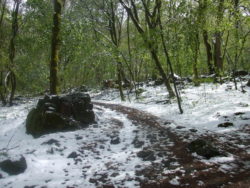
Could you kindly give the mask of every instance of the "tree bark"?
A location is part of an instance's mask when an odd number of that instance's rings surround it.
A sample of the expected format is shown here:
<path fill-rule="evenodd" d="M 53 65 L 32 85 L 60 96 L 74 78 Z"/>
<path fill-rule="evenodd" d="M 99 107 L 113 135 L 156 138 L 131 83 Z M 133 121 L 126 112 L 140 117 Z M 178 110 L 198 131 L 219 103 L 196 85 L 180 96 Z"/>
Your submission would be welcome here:
<path fill-rule="evenodd" d="M 1 29 L 3 21 L 3 19 L 5 12 L 6 8 L 6 4 L 7 0 L 4 0 L 4 2 L 1 2 L 2 7 L 0 8 L 2 8 L 1 12 L 0 21 L 0 29 Z"/>
<path fill-rule="evenodd" d="M 3 105 L 6 105 L 7 103 L 5 93 L 6 95 L 6 89 L 4 85 L 4 80 L 3 82 L 4 78 L 3 73 L 4 72 L 3 68 L 1 68 L 0 73 L 0 100 L 1 100 Z M 6 4 L 7 0 L 3 0 L 5 1 L 0 1 L 1 2 L 1 6 L 0 9 L 1 7 L 0 23 L 0 49 L 2 49 L 3 40 L 2 33 L 2 28 L 3 20 L 6 8 Z"/>
<path fill-rule="evenodd" d="M 171 76 L 173 80 L 174 87 L 177 100 L 178 104 L 178 107 L 181 114 L 183 113 L 183 110 L 181 104 L 181 99 L 177 88 L 172 65 L 169 55 L 169 53 L 167 47 L 165 43 L 165 39 L 163 31 L 163 28 L 161 20 L 161 13 L 160 15 L 161 9 L 161 0 L 160 2 L 159 0 L 160 4 L 158 7 L 159 15 L 158 13 L 158 18 L 157 18 L 159 23 L 160 29 L 161 40 L 165 56 L 167 61 L 167 65 L 169 66 L 170 70 Z"/>
<path fill-rule="evenodd" d="M 213 59 L 212 48 L 208 40 L 208 34 L 206 30 L 203 30 L 203 38 L 206 50 L 207 58 L 207 64 L 209 72 L 209 74 L 214 74 L 214 68 L 212 63 Z"/>
<path fill-rule="evenodd" d="M 223 62 L 221 50 L 221 43 L 222 39 L 221 36 L 221 32 L 216 32 L 214 36 L 215 36 L 214 51 L 214 63 L 217 70 L 217 73 L 223 71 Z"/>
<path fill-rule="evenodd" d="M 217 29 L 217 30 L 214 35 L 215 39 L 214 46 L 214 62 L 216 69 L 216 73 L 220 75 L 223 70 L 223 59 L 221 51 L 222 38 L 222 34 L 220 30 L 221 29 Z M 224 0 L 218 0 L 217 18 L 216 22 L 218 27 L 219 27 L 221 23 L 223 18 L 224 8 Z"/>
<path fill-rule="evenodd" d="M 9 78 L 8 78 L 10 82 L 11 88 L 9 100 L 9 104 L 12 105 L 16 89 L 16 78 L 15 73 L 13 69 L 14 69 L 14 60 L 16 53 L 15 44 L 15 40 L 17 36 L 18 30 L 18 18 L 19 8 L 21 1 L 22 0 L 15 0 L 14 5 L 14 9 L 12 15 L 12 34 L 10 42 L 9 54 L 9 58 L 10 62 L 8 66 L 8 70 L 9 72 L 8 74 Z"/>
<path fill-rule="evenodd" d="M 194 47 L 193 58 L 194 56 L 193 68 L 194 80 L 194 84 L 195 86 L 199 86 L 200 84 L 199 80 L 198 67 L 197 69 L 198 61 L 199 48 L 200 44 L 199 39 L 199 34 L 197 31 L 195 34 Z"/>
<path fill-rule="evenodd" d="M 201 25 L 203 40 L 205 46 L 207 57 L 207 65 L 209 74 L 214 74 L 213 57 L 212 51 L 212 47 L 210 43 L 209 42 L 208 32 L 206 28 L 206 20 L 207 20 L 206 16 L 206 11 L 208 8 L 208 1 L 206 0 L 200 0 L 198 1 L 199 5 L 199 9 L 198 13 L 199 23 Z"/>
<path fill-rule="evenodd" d="M 122 70 L 121 62 L 117 62 L 117 71 L 118 85 L 119 90 L 120 94 L 121 101 L 125 101 L 125 97 L 123 93 L 123 89 L 122 86 L 123 88 L 122 83 L 122 73 L 120 72 L 122 72 L 121 68 Z"/>
<path fill-rule="evenodd" d="M 3 79 L 3 71 L 1 71 L 0 74 L 0 100 L 1 100 L 3 105 L 5 106 L 7 103 L 6 99 L 4 93 L 5 95 L 5 90 L 4 92 L 5 89 L 3 81 L 4 77 Z"/>
<path fill-rule="evenodd" d="M 120 61 L 119 54 L 119 50 L 121 38 L 122 29 L 123 15 L 121 19 L 119 19 L 117 14 L 116 13 L 117 8 L 115 2 L 114 4 L 113 0 L 109 0 L 111 1 L 106 1 L 107 7 L 106 13 L 108 18 L 108 26 L 110 37 L 114 47 L 115 57 L 117 65 L 117 75 L 118 87 L 120 95 L 121 101 L 125 101 L 125 97 L 123 91 L 123 89 L 122 80 L 126 81 L 124 70 L 123 72 L 122 66 L 122 62 Z"/>
<path fill-rule="evenodd" d="M 62 10 L 64 3 L 64 1 L 62 0 L 54 0 L 54 8 L 53 23 L 52 32 L 51 49 L 51 53 L 50 72 L 50 94 L 56 95 L 57 93 L 58 95 L 58 89 L 59 85 L 58 78 L 58 65 L 59 61 L 60 43 L 61 41 L 60 36 L 61 18 Z"/>
<path fill-rule="evenodd" d="M 169 93 L 169 97 L 171 98 L 175 96 L 175 95 L 172 89 L 168 78 L 164 70 L 163 69 L 159 59 L 157 53 L 154 49 L 151 49 L 150 51 L 152 58 L 153 59 L 160 74 L 164 81 L 164 83 Z"/>

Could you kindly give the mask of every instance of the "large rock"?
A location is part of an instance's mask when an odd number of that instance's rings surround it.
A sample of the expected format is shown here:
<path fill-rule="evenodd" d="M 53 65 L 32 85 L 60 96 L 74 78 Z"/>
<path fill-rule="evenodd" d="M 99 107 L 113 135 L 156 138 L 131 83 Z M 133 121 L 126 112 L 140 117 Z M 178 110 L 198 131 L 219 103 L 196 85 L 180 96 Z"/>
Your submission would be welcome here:
<path fill-rule="evenodd" d="M 26 132 L 34 136 L 34 137 L 38 137 L 45 134 L 56 132 L 74 130 L 84 127 L 89 124 L 94 122 L 95 116 L 93 110 L 93 106 L 91 102 L 90 96 L 88 94 L 80 93 L 76 93 L 63 96 L 46 96 L 38 101 L 36 108 L 32 109 L 28 115 L 26 122 Z"/>
<path fill-rule="evenodd" d="M 201 139 L 196 139 L 198 140 L 195 140 L 190 143 L 189 142 L 188 149 L 193 153 L 195 153 L 196 152 L 197 154 L 206 158 L 209 159 L 212 157 L 221 156 L 223 155 L 218 149 L 212 146 L 212 144 L 205 140 Z"/>
<path fill-rule="evenodd" d="M 26 170 L 27 166 L 27 164 L 25 158 L 22 156 L 20 159 L 16 160 L 8 160 L 10 159 L 0 162 L 0 167 L 2 170 L 3 171 L 9 174 L 10 175 L 17 175 L 22 173 Z"/>
<path fill-rule="evenodd" d="M 249 87 L 250 87 L 250 79 L 249 79 L 246 85 Z"/>
<path fill-rule="evenodd" d="M 249 74 L 247 71 L 243 70 L 238 70 L 236 71 L 232 74 L 236 77 L 245 76 Z"/>

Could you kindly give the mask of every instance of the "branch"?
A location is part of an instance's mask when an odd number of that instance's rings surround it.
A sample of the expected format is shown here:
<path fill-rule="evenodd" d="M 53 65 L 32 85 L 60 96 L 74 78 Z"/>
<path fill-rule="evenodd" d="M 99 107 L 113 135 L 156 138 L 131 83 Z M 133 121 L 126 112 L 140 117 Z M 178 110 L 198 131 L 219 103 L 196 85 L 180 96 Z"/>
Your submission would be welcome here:
<path fill-rule="evenodd" d="M 131 9 L 132 8 L 130 8 L 121 0 L 119 0 L 119 1 L 126 11 L 128 15 L 132 20 L 139 33 L 142 34 L 144 33 L 144 31 L 140 25 L 137 18 L 135 17 L 138 17 L 134 15 Z"/>

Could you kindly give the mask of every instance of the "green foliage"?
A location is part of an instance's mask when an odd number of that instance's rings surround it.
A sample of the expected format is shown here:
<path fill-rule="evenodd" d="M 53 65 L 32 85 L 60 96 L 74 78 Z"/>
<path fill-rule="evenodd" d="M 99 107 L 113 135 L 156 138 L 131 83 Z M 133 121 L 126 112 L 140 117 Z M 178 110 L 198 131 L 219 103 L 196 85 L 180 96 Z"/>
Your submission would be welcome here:
<path fill-rule="evenodd" d="M 159 76 L 143 38 L 139 33 L 130 18 L 127 26 L 127 14 L 122 15 L 122 9 L 116 12 L 117 19 L 123 17 L 121 39 L 118 49 L 115 49 L 110 37 L 109 12 L 107 12 L 110 1 L 95 0 L 67 1 L 63 11 L 62 24 L 62 41 L 60 54 L 59 77 L 61 90 L 85 84 L 91 87 L 97 87 L 101 85 L 103 80 L 110 79 L 116 80 L 117 58 L 121 62 L 126 79 L 136 81 L 144 81 L 150 78 Z M 223 6 L 223 11 L 218 13 L 219 0 L 202 0 L 196 1 L 172 0 L 170 1 L 162 1 L 161 16 L 166 43 L 175 73 L 181 76 L 195 75 L 195 69 L 198 77 L 202 74 L 208 74 L 207 55 L 203 37 L 203 30 L 207 31 L 212 53 L 214 53 L 214 35 L 216 31 L 222 33 L 222 43 L 221 47 L 224 65 L 224 72 L 231 72 L 233 68 L 250 70 L 250 58 L 249 49 L 250 45 L 249 34 L 250 21 L 248 9 L 250 2 L 246 0 L 241 0 L 238 9 L 234 6 L 233 1 L 225 0 Z M 51 0 L 28 0 L 22 4 L 23 11 L 19 16 L 20 27 L 16 45 L 15 71 L 18 83 L 17 88 L 20 93 L 39 93 L 49 88 L 49 68 L 53 10 Z M 0 30 L 0 71 L 5 71 L 8 64 L 9 43 L 11 34 L 11 8 L 8 6 Z M 146 31 L 144 35 L 150 35 L 156 45 L 152 47 L 156 49 L 163 67 L 165 71 L 169 71 L 160 41 L 159 27 L 151 31 L 145 23 L 145 12 L 140 0 L 136 3 L 141 26 Z M 198 83 L 213 82 L 213 78 L 195 78 Z M 118 1 L 114 0 L 115 6 L 122 8 Z M 152 3 L 149 8 L 152 12 Z M 217 17 L 222 14 L 221 19 Z M 229 57 L 232 62 L 228 61 Z"/>

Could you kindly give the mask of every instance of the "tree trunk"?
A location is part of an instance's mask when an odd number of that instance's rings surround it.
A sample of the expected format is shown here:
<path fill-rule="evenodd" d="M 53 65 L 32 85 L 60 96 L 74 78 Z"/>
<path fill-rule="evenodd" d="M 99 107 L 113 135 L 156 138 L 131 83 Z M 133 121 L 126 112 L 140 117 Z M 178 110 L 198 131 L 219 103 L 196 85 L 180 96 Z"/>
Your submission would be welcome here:
<path fill-rule="evenodd" d="M 6 105 L 7 103 L 5 94 L 6 94 L 5 90 L 7 89 L 4 86 L 4 78 L 3 73 L 4 71 L 1 67 L 0 78 L 0 100 L 1 100 L 3 105 Z M 5 12 L 6 8 L 6 4 L 7 0 L 3 0 L 5 1 L 0 1 L 1 2 L 1 6 L 0 9 L 1 7 L 0 23 L 0 49 L 2 49 L 3 40 L 2 33 L 2 29 L 3 19 Z"/>
<path fill-rule="evenodd" d="M 194 84 L 195 86 L 199 86 L 200 85 L 199 80 L 198 68 L 197 67 L 198 62 L 199 46 L 200 45 L 199 42 L 199 36 L 198 31 L 195 35 L 194 47 L 193 58 L 194 56 L 193 68 L 194 80 Z"/>
<path fill-rule="evenodd" d="M 122 82 L 122 72 L 121 74 L 122 70 L 121 64 L 122 66 L 121 62 L 117 62 L 117 71 L 118 85 L 119 90 L 120 94 L 121 101 L 125 101 L 125 97 L 123 93 Z"/>
<path fill-rule="evenodd" d="M 51 53 L 50 72 L 50 94 L 58 94 L 58 89 L 59 85 L 58 78 L 58 65 L 59 61 L 60 43 L 60 36 L 61 18 L 62 10 L 64 3 L 64 1 L 62 0 L 54 0 L 54 10 L 53 21 L 52 34 L 51 49 Z"/>
<path fill-rule="evenodd" d="M 234 0 L 234 16 L 235 22 L 234 20 L 235 24 L 234 22 L 235 29 L 234 34 L 235 41 L 234 42 L 235 49 L 234 60 L 234 71 L 238 70 L 237 69 L 238 61 L 240 56 L 239 51 L 239 28 L 240 24 L 238 16 L 239 16 L 239 0 Z"/>
<path fill-rule="evenodd" d="M 9 75 L 9 79 L 11 86 L 11 90 L 10 94 L 9 103 L 11 105 L 13 104 L 14 94 L 15 96 L 16 84 L 16 78 L 15 73 L 13 69 L 14 69 L 14 60 L 16 52 L 15 45 L 15 40 L 17 36 L 18 30 L 18 18 L 19 8 L 21 1 L 22 0 L 15 0 L 14 5 L 14 10 L 12 14 L 12 36 L 10 41 L 9 56 L 10 64 L 8 65 Z"/>
<path fill-rule="evenodd" d="M 127 20 L 127 43 L 129 58 L 129 63 L 128 67 L 130 75 L 132 81 L 136 96 L 136 100 L 138 97 L 138 92 L 135 91 L 137 91 L 136 78 L 136 74 L 135 76 L 136 72 L 135 74 L 136 71 L 133 70 L 135 70 L 135 66 L 133 66 L 132 57 L 131 49 L 130 36 L 130 17 L 128 17 Z M 131 86 L 131 90 L 133 89 Z"/>
<path fill-rule="evenodd" d="M 172 89 L 170 84 L 169 79 L 168 79 L 166 74 L 162 67 L 162 66 L 157 55 L 157 52 L 153 49 L 150 50 L 150 51 L 152 58 L 153 59 L 160 74 L 164 81 L 164 83 L 169 93 L 169 97 L 171 98 L 175 96 L 175 95 Z"/>
<path fill-rule="evenodd" d="M 0 100 L 1 100 L 3 105 L 5 106 L 7 103 L 5 96 L 5 90 L 4 92 L 5 89 L 3 81 L 4 80 L 3 75 L 3 71 L 1 71 L 0 74 Z"/>
<path fill-rule="evenodd" d="M 201 26 L 203 39 L 206 51 L 207 57 L 207 64 L 209 75 L 214 74 L 214 67 L 212 62 L 213 60 L 212 47 L 210 43 L 209 44 L 208 33 L 206 29 L 207 21 L 206 15 L 207 17 L 206 11 L 208 8 L 208 1 L 206 0 L 200 0 L 198 1 L 199 5 L 198 13 L 199 23 Z"/>
<path fill-rule="evenodd" d="M 113 44 L 117 63 L 117 71 L 118 87 L 120 95 L 121 101 L 125 101 L 125 97 L 123 93 L 123 89 L 122 82 L 123 79 L 126 80 L 124 71 L 123 71 L 122 67 L 122 63 L 120 62 L 119 55 L 119 50 L 121 38 L 122 28 L 123 15 L 120 21 L 117 15 L 117 9 L 114 2 L 112 0 L 108 2 L 106 2 L 107 4 L 108 9 L 107 9 L 106 13 L 109 19 L 108 22 L 110 37 Z"/>
<path fill-rule="evenodd" d="M 0 23 L 0 29 L 1 29 L 3 21 L 3 19 L 5 12 L 6 8 L 6 4 L 7 0 L 4 0 L 4 2 L 1 2 L 2 8 L 1 6 L 2 11 L 1 9 Z"/>
<path fill-rule="evenodd" d="M 214 68 L 212 63 L 213 57 L 212 52 L 212 48 L 209 42 L 208 41 L 208 34 L 206 30 L 203 30 L 203 38 L 206 50 L 207 56 L 207 64 L 209 72 L 209 74 L 214 74 Z"/>
<path fill-rule="evenodd" d="M 172 88 L 171 87 L 170 82 L 163 68 L 157 55 L 157 49 L 158 45 L 157 41 L 153 40 L 155 39 L 155 33 L 156 27 L 159 26 L 156 20 L 157 20 L 157 12 L 155 11 L 153 15 L 150 14 L 147 5 L 142 0 L 143 4 L 145 13 L 145 19 L 146 23 L 149 28 L 150 32 L 144 31 L 144 30 L 141 26 L 139 20 L 138 12 L 136 8 L 135 2 L 130 0 L 130 2 L 132 6 L 132 8 L 128 7 L 123 0 L 119 0 L 119 1 L 124 8 L 134 24 L 137 30 L 140 34 L 151 55 L 154 62 L 162 78 L 169 93 L 169 97 L 171 98 L 175 96 L 175 95 Z M 159 4 L 158 0 L 155 4 L 154 10 L 158 9 Z"/>
<path fill-rule="evenodd" d="M 11 90 L 9 102 L 10 106 L 11 105 L 13 104 L 13 101 L 16 89 L 16 76 L 14 72 L 12 71 L 10 75 Z"/>
<path fill-rule="evenodd" d="M 215 35 L 214 51 L 214 63 L 217 70 L 216 69 L 217 73 L 217 74 L 223 71 L 223 62 L 221 50 L 221 41 L 222 41 L 221 37 L 221 33 L 220 32 L 216 32 Z"/>
<path fill-rule="evenodd" d="M 222 34 L 220 30 L 220 29 L 217 28 L 217 30 L 214 35 L 215 39 L 214 46 L 214 62 L 216 69 L 216 73 L 220 75 L 223 71 L 223 59 L 221 51 L 222 38 Z M 218 27 L 220 26 L 223 18 L 224 8 L 224 0 L 218 0 L 217 18 L 216 22 Z"/>
<path fill-rule="evenodd" d="M 178 107 L 181 114 L 183 113 L 183 110 L 181 104 L 181 100 L 176 84 L 175 80 L 174 73 L 171 61 L 169 55 L 167 47 L 165 43 L 165 39 L 163 31 L 163 28 L 161 20 L 161 13 L 160 15 L 161 10 L 161 6 L 158 6 L 158 12 L 159 10 L 158 19 L 160 30 L 161 40 L 165 56 L 167 61 L 167 65 L 169 66 L 170 70 L 171 76 L 173 80 L 174 87 L 177 100 L 178 104 Z"/>

